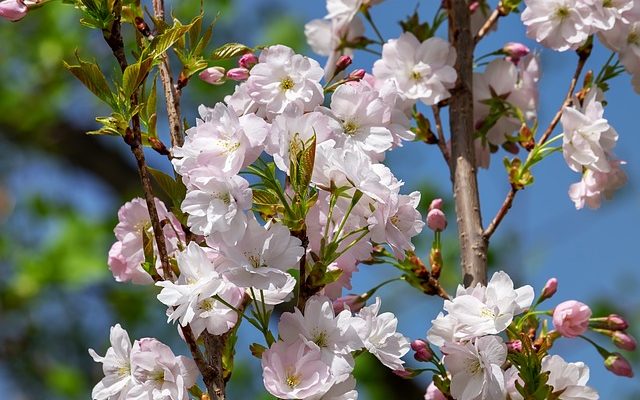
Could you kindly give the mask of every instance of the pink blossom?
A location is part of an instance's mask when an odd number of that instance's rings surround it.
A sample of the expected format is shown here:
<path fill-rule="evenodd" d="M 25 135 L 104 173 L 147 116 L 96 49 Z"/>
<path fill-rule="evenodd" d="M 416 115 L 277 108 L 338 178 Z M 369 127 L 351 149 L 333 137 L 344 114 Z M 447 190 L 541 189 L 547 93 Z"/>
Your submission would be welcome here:
<path fill-rule="evenodd" d="M 583 334 L 589 328 L 589 319 L 592 313 L 590 308 L 585 304 L 574 300 L 570 300 L 557 305 L 553 312 L 553 323 L 555 328 L 561 335 L 569 338 L 573 338 Z"/>
<path fill-rule="evenodd" d="M 198 74 L 199 78 L 205 82 L 210 84 L 217 85 L 224 83 L 225 70 L 221 67 L 209 67 Z"/>
<path fill-rule="evenodd" d="M 321 351 L 317 348 L 313 349 L 309 347 L 300 339 L 292 343 L 278 341 L 262 354 L 263 382 L 267 391 L 278 398 L 289 399 L 299 398 L 301 399 L 325 393 L 333 385 L 329 366 L 321 360 Z"/>
<path fill-rule="evenodd" d="M 424 340 L 420 339 L 415 339 L 411 344 L 411 349 L 415 351 L 414 358 L 418 361 L 425 362 L 430 361 L 433 357 L 433 353 L 428 343 Z"/>
<path fill-rule="evenodd" d="M 19 20 L 26 16 L 28 8 L 22 0 L 7 0 L 3 1 L 0 1 L 0 17 L 14 22 Z"/>
<path fill-rule="evenodd" d="M 619 348 L 629 351 L 635 351 L 636 347 L 637 347 L 637 343 L 634 337 L 629 334 L 625 332 L 619 331 L 614 331 L 611 336 L 614 344 Z"/>
<path fill-rule="evenodd" d="M 507 42 L 503 47 L 502 51 L 509 57 L 509 61 L 513 62 L 514 64 L 518 64 L 519 60 L 530 53 L 530 49 L 522 43 L 512 42 Z"/>
<path fill-rule="evenodd" d="M 340 297 L 334 300 L 333 301 L 333 307 L 334 313 L 339 313 L 344 310 L 348 308 L 351 312 L 357 312 L 366 304 L 366 300 L 362 296 L 353 294 L 348 294 L 348 295 Z"/>
<path fill-rule="evenodd" d="M 568 193 L 570 198 L 574 203 L 577 210 L 581 209 L 586 205 L 590 208 L 595 209 L 599 208 L 603 198 L 610 199 L 615 191 L 622 187 L 626 183 L 627 179 L 626 173 L 621 169 L 621 165 L 627 164 L 623 161 L 617 160 L 611 160 L 609 164 L 611 168 L 609 172 L 600 172 L 587 169 L 584 173 L 581 181 L 571 185 Z"/>
<path fill-rule="evenodd" d="M 543 289 L 541 294 L 541 298 L 542 300 L 551 298 L 556 292 L 557 290 L 558 284 L 558 280 L 555 278 L 550 278 L 546 283 Z"/>
<path fill-rule="evenodd" d="M 429 206 L 428 211 L 430 211 L 434 209 L 442 210 L 444 203 L 443 199 L 439 198 L 437 198 L 432 200 Z"/>
<path fill-rule="evenodd" d="M 431 382 L 427 388 L 424 398 L 426 400 L 447 400 L 447 397 L 437 388 L 433 382 Z"/>

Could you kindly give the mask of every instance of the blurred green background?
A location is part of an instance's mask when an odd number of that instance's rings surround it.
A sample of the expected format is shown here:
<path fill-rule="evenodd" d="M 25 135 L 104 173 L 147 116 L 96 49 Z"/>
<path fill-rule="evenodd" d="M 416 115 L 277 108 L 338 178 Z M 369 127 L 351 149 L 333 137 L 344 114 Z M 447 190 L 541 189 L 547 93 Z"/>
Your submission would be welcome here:
<path fill-rule="evenodd" d="M 73 60 L 76 49 L 83 58 L 96 59 L 106 72 L 117 68 L 100 35 L 78 24 L 79 11 L 55 1 L 16 24 L 0 21 L 0 399 L 87 399 L 94 384 L 101 379 L 101 368 L 88 357 L 87 348 L 92 347 L 102 355 L 108 346 L 108 327 L 119 321 L 133 338 L 154 336 L 172 345 L 176 352 L 187 353 L 173 326 L 165 324 L 164 307 L 155 300 L 156 288 L 114 283 L 106 264 L 107 251 L 112 242 L 117 210 L 122 203 L 141 194 L 135 164 L 127 146 L 117 138 L 88 136 L 83 133 L 96 128 L 94 117 L 109 111 L 86 91 L 62 66 L 62 60 Z M 551 210 L 535 198 L 523 193 L 492 246 L 492 267 L 504 269 L 521 281 L 533 281 L 538 289 L 556 268 L 566 271 L 560 287 L 574 287 L 558 296 L 581 296 L 602 313 L 616 310 L 638 320 L 637 261 L 631 261 L 632 250 L 621 237 L 639 233 L 630 226 L 613 226 L 571 245 L 578 249 L 586 243 L 604 244 L 600 252 L 615 252 L 623 266 L 607 265 L 568 265 L 571 255 L 558 257 L 554 252 L 576 252 L 563 246 L 550 250 L 544 238 L 563 243 L 556 227 L 574 224 L 563 217 L 565 212 L 575 213 L 572 206 Z M 221 13 L 214 32 L 213 47 L 234 40 L 252 45 L 283 43 L 308 54 L 303 33 L 304 22 L 324 16 L 324 1 L 255 1 L 207 0 L 205 6 L 207 21 Z M 447 198 L 448 180 L 436 150 L 416 142 L 391 155 L 388 162 L 408 184 L 404 191 L 422 190 L 424 205 L 437 195 Z M 382 289 L 383 308 L 397 312 L 401 331 L 414 338 L 423 336 L 442 303 L 398 284 Z M 403 382 L 368 358 L 360 358 L 356 372 L 362 399 L 422 398 L 429 377 Z M 258 359 L 251 358 L 246 345 L 260 338 L 247 326 L 242 327 L 236 369 L 229 388 L 231 399 L 267 398 L 263 393 Z M 212 105 L 233 89 L 231 83 L 216 88 L 192 78 L 183 95 L 183 116 L 192 124 L 198 104 Z M 412 12 L 417 2 L 390 0 L 373 13 L 387 39 L 400 34 L 396 21 Z M 506 191 L 504 174 L 495 158 L 491 181 L 480 181 L 492 193 L 482 200 L 485 220 L 491 217 Z M 598 376 L 596 388 L 603 393 L 619 393 L 607 385 L 611 382 L 626 388 L 618 398 L 640 399 L 639 385 L 609 375 L 601 366 L 592 370 Z M 390 266 L 364 267 L 354 283 L 354 291 L 364 291 L 394 273 Z M 458 277 L 455 246 L 455 226 L 449 227 L 445 282 L 451 291 Z M 182 22 L 190 19 L 201 2 L 184 0 L 166 5 Z M 577 344 L 571 343 L 569 361 L 588 358 L 590 365 L 601 362 L 592 349 L 575 351 Z M 150 165 L 169 172 L 167 161 L 148 151 Z M 637 196 L 625 192 L 620 202 L 635 206 L 633 216 L 637 225 Z M 557 214 L 545 225 L 536 224 L 535 212 Z M 605 268 L 611 268 L 606 289 L 595 285 Z M 417 242 L 423 255 L 431 237 L 425 232 Z M 567 201 L 565 193 L 555 191 L 551 202 Z M 355 60 L 369 69 L 373 58 L 364 56 Z M 556 95 L 541 115 L 551 114 L 558 99 Z M 630 294 L 624 303 L 618 301 L 615 288 Z M 581 287 L 576 270 L 591 277 Z M 553 190 L 543 182 L 540 197 Z M 522 233 L 533 226 L 537 236 Z M 605 235 L 620 247 L 606 245 Z M 563 69 L 561 65 L 550 63 L 547 67 Z M 572 228 L 585 228 L 583 221 Z M 604 213 L 601 218 L 618 218 Z M 637 172 L 638 157 L 632 168 Z"/>

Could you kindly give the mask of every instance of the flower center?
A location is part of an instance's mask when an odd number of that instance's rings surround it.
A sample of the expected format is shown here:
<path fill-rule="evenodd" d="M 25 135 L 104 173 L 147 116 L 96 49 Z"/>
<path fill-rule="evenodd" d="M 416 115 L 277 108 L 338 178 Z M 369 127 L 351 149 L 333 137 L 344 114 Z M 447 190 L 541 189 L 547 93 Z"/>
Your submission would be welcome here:
<path fill-rule="evenodd" d="M 164 382 L 164 370 L 154 370 L 149 376 L 149 380 L 157 382 Z"/>
<path fill-rule="evenodd" d="M 220 193 L 217 192 L 212 194 L 212 198 L 215 199 L 221 200 L 225 205 L 229 205 L 231 200 L 231 197 L 229 193 L 228 192 Z"/>
<path fill-rule="evenodd" d="M 313 338 L 313 342 L 317 345 L 322 348 L 327 347 L 328 344 L 327 335 L 325 331 L 319 331 L 321 332 L 316 332 Z"/>
<path fill-rule="evenodd" d="M 411 73 L 411 79 L 412 79 L 416 81 L 420 81 L 422 79 L 422 75 L 419 71 L 413 70 Z"/>
<path fill-rule="evenodd" d="M 233 141 L 229 140 L 220 140 L 219 143 L 220 147 L 222 147 L 224 155 L 225 154 L 230 154 L 236 151 L 240 147 L 240 143 L 238 142 Z"/>
<path fill-rule="evenodd" d="M 210 299 L 206 299 L 201 302 L 200 301 L 199 308 L 202 310 L 206 311 L 210 311 L 214 308 L 215 302 L 213 299 L 209 298 Z"/>
<path fill-rule="evenodd" d="M 560 6 L 562 7 L 557 8 L 555 12 L 555 16 L 561 20 L 563 20 L 567 18 L 570 14 L 570 12 L 569 8 L 565 6 Z"/>
<path fill-rule="evenodd" d="M 632 31 L 628 36 L 627 40 L 628 44 L 633 45 L 640 46 L 640 35 L 638 32 L 634 31 Z"/>
<path fill-rule="evenodd" d="M 345 134 L 349 135 L 353 135 L 356 134 L 359 128 L 358 124 L 355 121 L 351 120 L 347 120 L 343 125 L 343 129 Z"/>
<path fill-rule="evenodd" d="M 130 375 L 131 371 L 130 366 L 130 364 L 123 364 L 125 365 L 121 365 L 118 369 L 118 373 L 117 373 L 119 377 L 124 377 Z"/>
<path fill-rule="evenodd" d="M 399 218 L 397 214 L 393 216 L 390 219 L 391 223 L 396 226 L 398 225 L 399 219 Z"/>
<path fill-rule="evenodd" d="M 287 76 L 281 80 L 280 84 L 280 88 L 284 91 L 292 89 L 295 85 L 295 84 L 292 78 L 288 76 Z"/>
<path fill-rule="evenodd" d="M 286 383 L 289 387 L 293 389 L 295 387 L 301 382 L 301 376 L 290 371 L 288 371 L 286 377 Z"/>
<path fill-rule="evenodd" d="M 602 7 L 609 8 L 614 7 L 613 0 L 604 0 L 602 5 L 604 6 Z"/>
<path fill-rule="evenodd" d="M 480 313 L 482 317 L 494 319 L 496 315 L 495 314 L 493 311 L 486 307 L 482 309 Z"/>
<path fill-rule="evenodd" d="M 477 374 L 478 372 L 482 371 L 482 366 L 479 359 L 472 359 L 472 360 L 468 360 L 467 365 L 467 372 L 468 372 L 473 375 Z"/>
<path fill-rule="evenodd" d="M 249 262 L 252 267 L 257 268 L 266 267 L 267 265 L 261 261 L 260 256 L 255 255 L 251 255 L 247 257 Z"/>

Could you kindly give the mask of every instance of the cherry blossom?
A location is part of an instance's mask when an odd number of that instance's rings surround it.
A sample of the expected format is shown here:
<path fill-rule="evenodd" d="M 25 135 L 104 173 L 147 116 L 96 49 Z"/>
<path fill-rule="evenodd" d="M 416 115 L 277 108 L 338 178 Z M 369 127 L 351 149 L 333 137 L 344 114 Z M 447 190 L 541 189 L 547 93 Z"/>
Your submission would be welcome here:
<path fill-rule="evenodd" d="M 128 392 L 136 383 L 131 374 L 131 368 L 130 355 L 132 346 L 127 332 L 118 324 L 111 327 L 110 334 L 110 339 L 111 347 L 108 348 L 104 357 L 99 356 L 93 349 L 89 349 L 89 353 L 95 362 L 102 363 L 103 372 L 105 376 L 93 389 L 91 396 L 93 400 L 123 400 L 128 399 Z"/>
<path fill-rule="evenodd" d="M 414 250 L 414 246 L 411 242 L 411 238 L 419 234 L 422 230 L 425 224 L 417 208 L 420 201 L 420 192 L 413 192 L 408 195 L 400 195 L 396 197 L 392 197 L 390 202 L 378 206 L 368 221 L 370 225 L 371 239 L 378 243 L 388 243 L 391 247 L 395 255 L 400 259 L 404 259 L 404 251 L 410 250 Z"/>
<path fill-rule="evenodd" d="M 448 89 L 452 88 L 456 80 L 456 73 L 453 67 L 456 56 L 455 51 L 448 42 L 436 37 L 428 39 L 421 43 L 412 33 L 404 33 L 397 39 L 391 39 L 383 46 L 382 58 L 374 63 L 373 74 L 376 79 L 394 84 L 398 91 L 408 98 L 422 101 L 428 105 L 432 105 L 450 96 Z"/>
<path fill-rule="evenodd" d="M 586 304 L 572 300 L 561 302 L 558 306 L 556 306 L 553 312 L 553 323 L 556 330 L 562 335 L 566 337 L 573 338 L 583 334 L 589 328 L 589 319 L 592 314 L 591 310 Z"/>
<path fill-rule="evenodd" d="M 10 21 L 17 21 L 25 17 L 28 11 L 28 8 L 24 1 L 20 0 L 5 0 L 0 2 L 0 17 L 4 18 Z"/>
<path fill-rule="evenodd" d="M 596 391 L 590 387 L 585 386 L 589 379 L 589 368 L 583 362 L 568 363 L 557 355 L 550 355 L 542 358 L 542 371 L 549 372 L 549 376 L 547 384 L 553 387 L 553 392 L 559 394 L 558 400 L 597 400 L 599 397 Z"/>
<path fill-rule="evenodd" d="M 610 162 L 611 171 L 607 173 L 600 172 L 587 169 L 584 173 L 580 182 L 572 184 L 569 189 L 569 196 L 575 205 L 576 209 L 582 209 L 585 205 L 593 209 L 599 208 L 603 197 L 610 200 L 614 192 L 624 186 L 627 180 L 627 176 L 620 166 L 626 163 L 618 160 L 614 160 Z"/>
<path fill-rule="evenodd" d="M 525 0 L 526 7 L 521 16 L 522 22 L 527 28 L 527 36 L 554 50 L 563 51 L 570 49 L 576 49 L 586 41 L 591 31 L 590 10 L 586 2 L 579 0 Z"/>
<path fill-rule="evenodd" d="M 443 360 L 444 364 L 451 375 L 451 394 L 455 399 L 460 400 L 501 399 L 505 398 L 505 387 L 504 374 L 500 366 L 506 361 L 507 351 L 506 346 L 499 336 L 484 336 L 477 339 L 473 342 L 459 343 L 447 343 L 442 350 L 446 355 Z"/>

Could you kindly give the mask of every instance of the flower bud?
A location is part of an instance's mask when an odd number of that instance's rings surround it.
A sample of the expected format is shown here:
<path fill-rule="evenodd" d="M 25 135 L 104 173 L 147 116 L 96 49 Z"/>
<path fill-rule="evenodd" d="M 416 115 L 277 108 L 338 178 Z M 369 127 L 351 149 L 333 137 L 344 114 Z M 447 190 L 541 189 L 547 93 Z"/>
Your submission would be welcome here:
<path fill-rule="evenodd" d="M 589 307 L 585 304 L 571 299 L 560 304 L 553 310 L 553 323 L 556 330 L 564 337 L 573 338 L 582 334 L 589 328 L 589 319 L 592 313 Z"/>
<path fill-rule="evenodd" d="M 424 362 L 428 362 L 433 358 L 433 354 L 428 343 L 421 339 L 416 339 L 411 343 L 411 347 L 415 352 L 414 357 L 417 361 Z"/>
<path fill-rule="evenodd" d="M 426 391 L 425 396 L 424 395 L 425 400 L 447 400 L 447 397 L 437 388 L 433 382 L 431 382 Z"/>
<path fill-rule="evenodd" d="M 432 201 L 429 206 L 428 211 L 430 211 L 434 209 L 442 210 L 443 205 L 443 201 L 441 198 L 437 198 L 433 200 Z"/>
<path fill-rule="evenodd" d="M 447 222 L 445 214 L 441 210 L 437 209 L 433 209 L 429 211 L 426 219 L 427 226 L 434 231 L 439 232 L 443 231 L 447 227 Z"/>
<path fill-rule="evenodd" d="M 366 74 L 366 71 L 363 69 L 357 69 L 353 71 L 352 71 L 348 78 L 350 80 L 354 81 L 358 81 L 364 78 Z"/>
<path fill-rule="evenodd" d="M 336 68 L 335 72 L 336 74 L 340 72 L 345 70 L 346 68 L 352 64 L 352 58 L 347 55 L 343 55 L 338 58 L 338 59 L 336 63 Z"/>
<path fill-rule="evenodd" d="M 258 59 L 255 54 L 251 53 L 247 53 L 243 55 L 239 59 L 238 63 L 239 67 L 247 69 L 250 69 L 258 63 Z"/>
<path fill-rule="evenodd" d="M 335 313 L 337 314 L 344 310 L 348 308 L 351 312 L 358 312 L 366 303 L 362 296 L 353 294 L 349 294 L 341 297 L 333 301 L 333 308 Z"/>
<path fill-rule="evenodd" d="M 541 301 L 545 300 L 550 298 L 557 292 L 558 282 L 557 278 L 553 277 L 555 278 L 550 278 L 546 283 L 542 291 L 541 296 Z"/>
<path fill-rule="evenodd" d="M 21 0 L 6 0 L 0 2 L 0 17 L 14 22 L 19 20 L 26 16 L 28 9 L 24 2 Z"/>
<path fill-rule="evenodd" d="M 606 329 L 616 331 L 620 330 L 621 331 L 628 329 L 629 325 L 627 321 L 619 315 L 615 314 L 611 314 L 606 317 L 592 318 L 590 321 L 590 326 L 594 328 Z"/>
<path fill-rule="evenodd" d="M 520 340 L 514 340 L 506 343 L 507 349 L 509 352 L 514 353 L 520 353 L 522 350 L 522 341 Z"/>
<path fill-rule="evenodd" d="M 220 67 L 210 67 L 206 69 L 199 73 L 199 78 L 205 82 L 214 85 L 218 85 L 224 83 L 223 79 L 225 74 L 224 68 Z"/>
<path fill-rule="evenodd" d="M 226 76 L 230 79 L 236 81 L 243 81 L 249 78 L 249 70 L 245 68 L 233 68 L 228 71 L 227 72 Z"/>
<path fill-rule="evenodd" d="M 510 42 L 505 44 L 502 50 L 504 54 L 508 56 L 509 60 L 515 64 L 518 64 L 519 60 L 530 53 L 530 49 L 522 43 Z"/>
<path fill-rule="evenodd" d="M 633 372 L 632 368 L 630 364 L 621 354 L 617 353 L 611 353 L 605 360 L 604 362 L 607 369 L 615 374 L 615 375 L 629 377 L 633 377 Z"/>
<path fill-rule="evenodd" d="M 614 331 L 611 336 L 613 342 L 618 348 L 629 351 L 635 351 L 637 344 L 636 340 L 630 335 L 625 332 L 619 331 Z"/>

